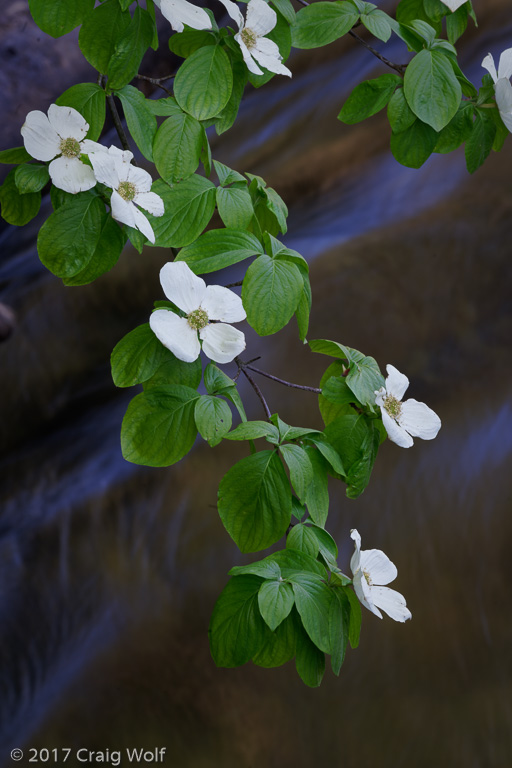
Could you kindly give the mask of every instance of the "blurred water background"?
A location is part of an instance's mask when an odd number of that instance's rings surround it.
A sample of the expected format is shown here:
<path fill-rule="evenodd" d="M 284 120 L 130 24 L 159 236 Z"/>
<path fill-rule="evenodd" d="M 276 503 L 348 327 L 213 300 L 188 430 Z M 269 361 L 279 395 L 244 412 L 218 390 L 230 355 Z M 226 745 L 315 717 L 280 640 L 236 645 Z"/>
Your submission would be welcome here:
<path fill-rule="evenodd" d="M 410 394 L 438 411 L 444 424 L 438 438 L 405 451 L 388 442 L 382 447 L 369 488 L 357 502 L 345 499 L 342 486 L 332 483 L 329 527 L 341 549 L 340 564 L 347 569 L 351 551 L 349 529 L 357 525 L 365 548 L 382 548 L 398 566 L 397 589 L 405 594 L 414 617 L 405 626 L 364 613 L 360 649 L 349 653 L 338 680 L 328 670 L 320 690 L 305 688 L 291 663 L 278 670 L 214 668 L 206 635 L 210 612 L 233 564 L 245 562 L 221 525 L 215 506 L 218 481 L 244 448 L 230 443 L 212 451 L 200 441 L 185 460 L 170 469 L 144 469 L 123 462 L 118 444 L 121 419 L 132 392 L 114 389 L 109 372 L 109 351 L 126 332 L 147 319 L 153 301 L 161 296 L 157 272 L 169 256 L 163 249 L 146 249 L 142 256 L 128 249 L 115 269 L 89 287 L 66 288 L 39 264 L 35 246 L 37 230 L 51 209 L 46 199 L 40 217 L 23 229 L 4 226 L 0 234 L 0 301 L 15 313 L 14 331 L 0 346 L 0 764 L 9 765 L 13 747 L 113 749 L 167 747 L 166 765 L 176 768 L 305 768 L 316 764 L 347 768 L 509 768 L 512 764 L 512 555 L 511 257 L 512 141 L 469 178 L 462 153 L 433 157 L 418 171 L 401 168 L 389 153 L 389 129 L 383 114 L 352 128 L 335 119 L 353 85 L 385 72 L 379 61 L 348 37 L 320 51 L 298 52 L 289 60 L 293 75 L 246 94 L 235 129 L 212 141 L 213 157 L 239 170 L 260 174 L 285 198 L 290 210 L 288 243 L 310 261 L 314 310 L 309 338 L 333 338 L 404 370 L 411 380 Z M 43 109 L 73 82 L 93 80 L 95 75 L 79 53 L 74 33 L 54 42 L 33 25 L 24 0 L 13 0 L 0 21 L 1 148 L 20 145 L 19 129 L 29 109 Z M 262 354 L 261 367 L 286 379 L 315 386 L 329 361 L 302 346 L 292 322 L 285 331 L 263 342 L 249 335 L 248 355 Z M 460 56 L 463 69 L 477 85 L 482 77 L 481 60 L 490 49 L 495 55 L 512 44 L 512 20 L 507 0 L 475 1 L 480 29 L 470 28 Z M 315 396 L 260 382 L 271 408 L 291 424 L 320 427 Z M 162 76 L 173 67 L 164 46 L 144 72 Z M 252 389 L 243 388 L 251 418 L 263 416 Z M 385 55 L 401 64 L 402 48 L 390 44 Z M 230 282 L 231 274 L 215 274 L 214 282 Z"/>

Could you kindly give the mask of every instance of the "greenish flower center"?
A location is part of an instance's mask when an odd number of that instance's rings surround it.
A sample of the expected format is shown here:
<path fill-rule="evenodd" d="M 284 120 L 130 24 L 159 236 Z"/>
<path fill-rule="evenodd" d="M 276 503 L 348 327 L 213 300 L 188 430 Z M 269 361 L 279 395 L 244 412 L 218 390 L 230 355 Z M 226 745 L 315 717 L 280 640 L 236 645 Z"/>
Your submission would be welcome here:
<path fill-rule="evenodd" d="M 256 45 L 257 39 L 257 35 L 250 29 L 246 27 L 242 30 L 241 35 L 242 40 L 248 49 L 252 48 Z"/>
<path fill-rule="evenodd" d="M 198 308 L 190 313 L 187 317 L 188 323 L 193 330 L 200 330 L 207 326 L 209 321 L 208 315 L 206 311 L 202 308 Z"/>
<path fill-rule="evenodd" d="M 384 401 L 384 408 L 392 418 L 397 419 L 400 417 L 402 411 L 402 407 L 401 403 L 398 399 L 391 395 L 387 395 Z"/>
<path fill-rule="evenodd" d="M 80 143 L 74 138 L 68 138 L 66 139 L 62 139 L 60 143 L 60 151 L 63 156 L 69 158 L 77 157 L 81 154 L 81 150 Z"/>
<path fill-rule="evenodd" d="M 373 583 L 369 574 L 366 570 L 363 570 L 363 574 L 369 586 L 372 586 L 373 584 Z"/>
<path fill-rule="evenodd" d="M 137 191 L 135 186 L 132 182 L 126 181 L 121 181 L 118 188 L 118 193 L 124 200 L 129 201 L 133 201 L 136 195 Z"/>

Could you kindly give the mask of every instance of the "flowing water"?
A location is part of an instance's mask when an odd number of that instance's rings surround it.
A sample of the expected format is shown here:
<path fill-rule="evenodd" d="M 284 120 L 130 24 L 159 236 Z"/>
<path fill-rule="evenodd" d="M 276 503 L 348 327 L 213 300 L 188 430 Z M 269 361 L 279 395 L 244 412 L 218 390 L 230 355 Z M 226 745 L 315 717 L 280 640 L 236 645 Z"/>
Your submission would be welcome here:
<path fill-rule="evenodd" d="M 158 270 L 168 257 L 163 249 L 124 254 L 119 266 L 92 286 L 66 289 L 39 264 L 34 247 L 39 221 L 21 230 L 6 227 L 0 235 L 0 301 L 15 312 L 14 332 L 0 347 L 1 396 L 0 523 L 0 764 L 11 765 L 10 749 L 38 747 L 101 750 L 167 747 L 165 764 L 177 768 L 303 768 L 317 763 L 346 768 L 509 768 L 512 763 L 512 701 L 510 596 L 512 535 L 510 461 L 512 452 L 510 219 L 512 207 L 510 143 L 472 178 L 466 174 L 463 155 L 436 156 L 417 172 L 398 166 L 387 151 L 389 129 L 381 115 L 359 126 L 345 127 L 334 118 L 357 79 L 381 74 L 380 64 L 350 39 L 291 59 L 294 76 L 247 95 L 235 129 L 212 143 L 214 157 L 239 170 L 261 174 L 285 197 L 290 209 L 288 244 L 310 260 L 314 302 L 310 338 L 335 338 L 408 373 L 411 396 L 428 402 L 443 418 L 439 438 L 405 451 L 388 442 L 383 446 L 368 490 L 354 502 L 333 482 L 329 526 L 340 547 L 340 564 L 347 570 L 351 551 L 349 529 L 357 525 L 366 548 L 382 548 L 398 566 L 397 588 L 406 595 L 414 617 L 405 626 L 364 613 L 360 649 L 349 653 L 338 679 L 328 671 L 320 690 L 306 689 L 290 664 L 280 669 L 216 669 L 210 659 L 206 631 L 211 610 L 231 565 L 245 561 L 224 531 L 215 509 L 217 482 L 244 448 L 231 444 L 212 451 L 199 442 L 186 459 L 171 469 L 143 469 L 122 461 L 118 429 L 131 392 L 115 391 L 109 376 L 108 356 L 118 338 L 145 319 L 159 293 Z M 20 61 L 4 70 L 6 108 L 19 104 L 2 126 L 3 146 L 13 145 L 26 110 L 45 106 L 73 81 L 93 77 L 74 57 L 70 43 L 51 41 L 33 28 L 21 3 L 13 3 L 0 54 Z M 263 341 L 249 335 L 248 355 L 262 354 L 261 367 L 283 378 L 315 386 L 328 362 L 299 343 L 293 323 L 281 334 Z M 469 33 L 462 66 L 477 83 L 484 54 L 510 46 L 512 27 L 505 1 L 481 4 L 480 31 Z M 264 379 L 261 384 L 271 408 L 292 424 L 321 427 L 314 395 L 296 394 Z M 243 390 L 252 418 L 263 417 L 250 389 Z M 38 88 L 35 65 L 56 73 Z"/>

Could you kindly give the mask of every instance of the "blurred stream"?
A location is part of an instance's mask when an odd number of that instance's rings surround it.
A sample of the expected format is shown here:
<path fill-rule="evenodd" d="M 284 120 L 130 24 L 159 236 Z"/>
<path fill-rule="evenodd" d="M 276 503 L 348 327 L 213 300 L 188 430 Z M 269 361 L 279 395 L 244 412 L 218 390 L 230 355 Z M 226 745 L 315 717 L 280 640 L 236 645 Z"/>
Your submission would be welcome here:
<path fill-rule="evenodd" d="M 132 391 L 114 390 L 108 359 L 115 342 L 148 316 L 153 300 L 162 296 L 157 273 L 169 255 L 162 249 L 146 249 L 142 256 L 128 249 L 114 270 L 89 287 L 66 288 L 39 264 L 35 246 L 37 231 L 51 209 L 47 199 L 39 218 L 24 228 L 5 227 L 0 233 L 0 301 L 16 312 L 14 334 L 0 346 L 1 395 L 0 466 L 0 765 L 13 765 L 8 754 L 14 747 L 111 749 L 167 747 L 166 764 L 175 768 L 304 768 L 317 763 L 346 768 L 509 768 L 512 764 L 512 700 L 510 594 L 512 578 L 512 493 L 511 314 L 512 274 L 510 250 L 512 140 L 473 177 L 466 175 L 463 153 L 432 157 L 419 172 L 400 167 L 389 154 L 389 129 L 382 114 L 358 126 L 343 126 L 335 117 L 354 84 L 382 73 L 381 63 L 345 39 L 321 51 L 299 52 L 289 61 L 294 79 L 277 78 L 267 87 L 247 94 L 234 130 L 212 140 L 213 157 L 239 170 L 262 175 L 284 198 L 290 210 L 288 243 L 312 263 L 313 310 L 309 338 L 334 338 L 403 370 L 411 380 L 410 396 L 425 401 L 440 414 L 444 425 L 437 439 L 405 451 L 384 443 L 369 488 L 356 503 L 347 498 L 333 481 L 328 527 L 340 546 L 340 565 L 347 570 L 351 552 L 349 529 L 357 525 L 365 548 L 382 548 L 398 566 L 397 589 L 405 594 L 414 618 L 404 626 L 364 613 L 360 649 L 348 653 L 339 680 L 327 671 L 320 690 L 306 689 L 290 664 L 277 670 L 214 668 L 206 634 L 210 613 L 232 565 L 245 561 L 225 532 L 215 509 L 218 481 L 244 449 L 231 443 L 212 451 L 199 440 L 189 457 L 170 469 L 142 469 L 124 462 L 119 449 L 119 427 Z M 28 109 L 43 109 L 72 82 L 92 79 L 91 68 L 77 59 L 72 35 L 54 42 L 34 28 L 24 3 L 13 2 L 0 29 L 6 119 L 0 129 L 3 147 L 20 144 L 18 130 Z M 248 332 L 248 356 L 262 355 L 260 367 L 286 379 L 315 386 L 330 361 L 302 346 L 293 324 L 264 342 Z M 506 0 L 475 1 L 480 30 L 470 30 L 461 60 L 464 71 L 479 84 L 481 58 L 511 45 L 512 24 Z M 322 427 L 313 394 L 289 392 L 266 379 L 261 384 L 271 408 L 293 425 Z M 251 418 L 263 418 L 258 400 L 241 384 Z M 228 283 L 235 271 L 213 275 L 213 282 Z M 159 73 L 169 70 L 166 60 L 154 63 Z"/>

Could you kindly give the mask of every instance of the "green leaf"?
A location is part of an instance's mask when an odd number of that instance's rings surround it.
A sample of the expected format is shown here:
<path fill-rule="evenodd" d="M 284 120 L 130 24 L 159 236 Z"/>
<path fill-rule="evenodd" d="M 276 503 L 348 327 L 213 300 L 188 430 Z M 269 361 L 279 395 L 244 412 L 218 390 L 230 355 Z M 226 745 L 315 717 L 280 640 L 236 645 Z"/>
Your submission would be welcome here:
<path fill-rule="evenodd" d="M 234 577 L 230 580 L 220 595 L 214 608 L 209 627 L 210 650 L 215 664 L 220 667 L 234 667 L 245 664 L 259 651 L 265 640 L 265 630 L 266 626 L 260 614 L 258 606 L 258 593 L 262 582 L 259 577 L 248 575 Z"/>
<path fill-rule="evenodd" d="M 432 127 L 435 131 L 439 131 L 448 124 L 458 109 L 462 93 L 460 84 L 456 77 L 449 59 L 443 52 L 436 50 L 423 50 L 414 57 L 407 67 L 404 77 L 404 93 L 410 107 L 420 120 Z"/>
<path fill-rule="evenodd" d="M 1 151 L 0 152 L 0 164 L 16 164 L 23 163 L 26 161 L 33 160 L 32 156 L 28 153 L 24 147 L 18 147 Z"/>
<path fill-rule="evenodd" d="M 281 578 L 281 570 L 278 564 L 273 560 L 266 558 L 265 559 L 243 566 L 234 566 L 229 572 L 229 576 L 234 576 L 246 574 L 250 574 L 258 576 L 264 579 L 276 580 Z"/>
<path fill-rule="evenodd" d="M 445 154 L 453 151 L 459 147 L 470 135 L 473 129 L 473 118 L 474 108 L 473 104 L 466 102 L 462 102 L 457 112 L 448 125 L 439 133 L 437 142 L 434 149 L 434 152 Z"/>
<path fill-rule="evenodd" d="M 63 283 L 68 286 L 75 286 L 88 284 L 92 282 L 115 266 L 118 260 L 126 241 L 126 237 L 118 223 L 112 219 L 110 215 L 104 213 L 101 226 L 100 232 L 93 252 L 87 263 L 81 270 L 71 276 L 63 277 Z"/>
<path fill-rule="evenodd" d="M 243 62 L 236 61 L 232 63 L 233 77 L 233 88 L 228 102 L 215 121 L 215 129 L 217 134 L 220 135 L 229 129 L 233 124 L 237 116 L 242 98 L 248 78 L 248 70 Z"/>
<path fill-rule="evenodd" d="M 331 467 L 333 472 L 340 475 L 345 475 L 345 470 L 341 458 L 337 451 L 329 441 L 325 433 L 310 433 L 307 438 L 311 442 L 316 446 L 319 451 Z"/>
<path fill-rule="evenodd" d="M 41 196 L 40 192 L 22 194 L 18 191 L 15 180 L 15 174 L 17 169 L 12 169 L 5 179 L 0 189 L 0 197 L 1 215 L 4 220 L 10 224 L 18 226 L 23 226 L 35 217 L 39 211 L 41 202 Z"/>
<path fill-rule="evenodd" d="M 280 451 L 283 458 L 289 469 L 291 483 L 298 497 L 302 503 L 306 503 L 306 498 L 307 490 L 312 482 L 314 470 L 307 453 L 301 446 L 288 444 L 280 446 Z"/>
<path fill-rule="evenodd" d="M 202 377 L 202 367 L 200 357 L 191 363 L 187 363 L 178 359 L 168 350 L 166 350 L 167 354 L 163 361 L 152 376 L 143 383 L 144 390 L 170 384 L 177 384 L 186 386 L 196 390 L 199 385 Z"/>
<path fill-rule="evenodd" d="M 359 16 L 354 6 L 349 2 L 317 2 L 298 11 L 292 30 L 292 46 L 296 48 L 309 49 L 324 46 L 343 36 L 357 23 Z"/>
<path fill-rule="evenodd" d="M 272 443 L 279 444 L 279 433 L 276 427 L 268 422 L 255 420 L 257 421 L 249 421 L 238 425 L 233 431 L 226 435 L 226 439 L 238 441 L 259 439 L 263 437 L 267 439 Z"/>
<path fill-rule="evenodd" d="M 378 112 L 386 106 L 398 85 L 402 83 L 402 79 L 397 75 L 389 74 L 385 74 L 373 80 L 365 81 L 358 85 L 352 92 L 348 98 L 338 116 L 339 121 L 349 124 L 354 124 L 366 119 Z"/>
<path fill-rule="evenodd" d="M 283 580 L 277 581 L 270 581 L 266 580 L 260 587 L 258 595 L 258 603 L 260 612 L 262 617 L 270 629 L 274 631 L 289 614 L 293 608 L 294 602 L 294 593 L 291 585 Z"/>
<path fill-rule="evenodd" d="M 281 233 L 286 234 L 287 230 L 287 224 L 286 220 L 288 216 L 288 208 L 278 193 L 273 189 L 269 187 L 264 189 L 264 196 L 266 200 L 266 206 L 275 216 Z"/>
<path fill-rule="evenodd" d="M 148 99 L 146 103 L 147 108 L 156 116 L 169 116 L 183 113 L 173 96 L 154 100 Z"/>
<path fill-rule="evenodd" d="M 393 133 L 391 137 L 390 146 L 393 155 L 398 162 L 407 167 L 414 168 L 418 168 L 422 166 L 431 155 L 437 142 L 439 134 L 430 126 L 418 119 L 416 119 L 414 123 L 408 128 L 398 134 Z"/>
<path fill-rule="evenodd" d="M 202 128 L 201 124 L 193 117 L 180 110 L 169 117 L 163 122 L 155 136 L 153 149 L 155 164 L 161 177 L 168 183 L 177 182 L 192 175 L 197 169 L 199 164 L 203 139 Z"/>
<path fill-rule="evenodd" d="M 29 0 L 29 4 L 30 12 L 35 22 L 42 31 L 55 38 L 59 37 L 69 32 L 82 23 L 94 6 L 94 0 L 73 0 L 73 2 L 66 0 Z"/>
<path fill-rule="evenodd" d="M 203 439 L 207 441 L 211 447 L 218 445 L 230 430 L 232 422 L 232 415 L 231 410 L 226 402 L 217 397 L 209 395 L 203 395 L 196 401 L 195 408 L 195 419 L 197 428 Z"/>
<path fill-rule="evenodd" d="M 320 412 L 325 425 L 329 423 L 339 416 L 344 414 L 353 412 L 353 410 L 348 404 L 335 404 L 326 399 L 321 393 L 318 398 Z M 330 378 L 335 377 L 342 377 L 346 369 L 341 360 L 337 360 L 329 366 L 322 377 L 320 384 L 321 390 L 325 387 Z"/>
<path fill-rule="evenodd" d="M 122 8 L 117 0 L 108 0 L 95 8 L 84 20 L 79 33 L 79 46 L 84 56 L 91 65 L 101 73 L 106 73 L 109 62 L 131 21 L 130 13 Z"/>
<path fill-rule="evenodd" d="M 333 376 L 328 379 L 326 383 L 322 388 L 322 396 L 331 403 L 339 405 L 344 405 L 353 403 L 357 403 L 357 399 L 347 383 L 345 377 L 341 376 Z"/>
<path fill-rule="evenodd" d="M 289 579 L 298 573 L 306 572 L 306 575 L 320 583 L 327 579 L 327 572 L 325 568 L 319 561 L 303 552 L 296 550 L 286 549 L 275 552 L 264 560 L 272 560 L 280 566 L 281 574 L 284 579 Z"/>
<path fill-rule="evenodd" d="M 186 59 L 179 69 L 174 82 L 174 95 L 180 107 L 198 120 L 205 120 L 219 114 L 227 104 L 231 95 L 233 84 L 233 75 L 228 56 L 219 45 L 207 45 L 197 50 Z"/>
<path fill-rule="evenodd" d="M 148 105 L 148 101 L 138 89 L 130 85 L 126 85 L 116 93 L 121 101 L 128 129 L 137 146 L 141 152 L 148 160 L 153 161 L 153 143 L 157 130 L 157 122 L 155 117 Z M 155 164 L 158 166 L 155 158 Z"/>
<path fill-rule="evenodd" d="M 362 24 L 377 38 L 385 42 L 387 42 L 391 36 L 392 30 L 388 20 L 389 18 L 386 13 L 374 7 L 369 13 L 362 13 L 360 19 Z"/>
<path fill-rule="evenodd" d="M 289 534 L 288 535 L 286 544 L 287 548 L 298 550 L 304 552 L 312 557 L 316 557 L 319 551 L 319 545 L 316 536 L 311 530 L 309 526 L 300 523 L 293 526 Z"/>
<path fill-rule="evenodd" d="M 388 119 L 393 133 L 401 133 L 406 130 L 416 121 L 416 117 L 410 108 L 405 98 L 403 88 L 398 88 L 393 94 L 388 104 L 387 113 Z"/>
<path fill-rule="evenodd" d="M 325 428 L 325 434 L 340 456 L 345 468 L 345 475 L 347 479 L 347 496 L 352 499 L 361 494 L 368 483 L 379 443 L 379 435 L 372 422 L 363 415 L 352 414 L 338 417 Z"/>
<path fill-rule="evenodd" d="M 271 545 L 284 535 L 291 518 L 291 496 L 287 477 L 278 455 L 273 451 L 261 451 L 243 459 L 233 466 L 220 482 L 218 504 L 219 514 L 226 529 L 242 552 L 258 551 Z"/>
<path fill-rule="evenodd" d="M 346 359 L 349 364 L 349 372 L 344 378 L 346 383 L 359 403 L 369 406 L 372 411 L 375 403 L 375 391 L 384 385 L 384 378 L 377 363 L 374 358 L 364 355 L 360 352 L 335 342 L 320 339 L 308 342 L 313 352 L 331 355 L 341 359 Z"/>
<path fill-rule="evenodd" d="M 308 342 L 306 338 L 309 326 L 309 320 L 312 302 L 312 295 L 310 281 L 308 276 L 303 274 L 303 288 L 302 295 L 296 310 L 295 316 L 296 316 L 300 340 L 304 343 Z"/>
<path fill-rule="evenodd" d="M 28 164 L 25 163 L 18 166 L 15 170 L 14 176 L 17 189 L 21 195 L 29 193 L 36 193 L 41 191 L 50 179 L 49 173 L 46 165 Z"/>
<path fill-rule="evenodd" d="M 186 386 L 169 385 L 149 389 L 138 395 L 130 402 L 122 424 L 121 435 L 121 445 L 123 456 L 126 460 L 138 464 L 156 467 L 168 466 L 177 462 L 192 448 L 197 432 L 194 419 L 195 402 L 200 394 Z"/>
<path fill-rule="evenodd" d="M 464 5 L 459 7 L 456 11 L 450 14 L 446 18 L 446 30 L 449 42 L 455 44 L 465 31 L 467 27 L 468 19 L 468 14 L 466 6 Z"/>
<path fill-rule="evenodd" d="M 156 239 L 155 245 L 161 247 L 180 247 L 188 245 L 196 239 L 208 224 L 215 210 L 215 185 L 207 179 L 195 174 L 170 187 L 159 178 L 153 185 L 152 190 L 163 199 L 165 210 L 164 217 L 155 217 L 150 214 L 146 214 L 153 228 Z"/>
<path fill-rule="evenodd" d="M 180 251 L 176 259 L 178 261 L 185 261 L 196 274 L 204 274 L 219 270 L 237 263 L 249 257 L 264 253 L 261 244 L 252 234 L 238 230 L 226 229 L 215 229 L 207 232 L 202 235 L 193 243 Z"/>
<path fill-rule="evenodd" d="M 243 230 L 248 227 L 254 214 L 253 206 L 250 194 L 247 189 L 226 188 L 218 187 L 216 194 L 216 201 L 219 214 L 225 226 L 230 228 Z"/>
<path fill-rule="evenodd" d="M 134 15 L 129 24 L 118 39 L 115 46 L 114 52 L 109 61 L 107 70 L 108 84 L 111 89 L 120 89 L 134 78 L 139 70 L 140 64 L 145 53 L 152 43 L 154 27 L 153 21 L 148 11 L 137 6 L 135 10 Z"/>
<path fill-rule="evenodd" d="M 38 254 L 43 264 L 55 275 L 62 278 L 69 278 L 79 273 L 87 266 L 95 251 L 101 233 L 105 215 L 105 207 L 101 199 L 92 192 L 84 192 L 74 196 L 51 214 L 40 230 L 37 242 Z"/>
<path fill-rule="evenodd" d="M 242 293 L 242 298 L 248 321 L 260 336 L 265 336 L 275 333 L 287 324 L 296 310 L 302 295 L 303 287 L 303 280 L 298 267 L 291 263 L 271 258 L 265 254 L 258 257 L 249 267 L 243 282 Z"/>
<path fill-rule="evenodd" d="M 204 382 L 206 389 L 209 394 L 219 394 L 229 399 L 234 404 L 238 411 L 242 420 L 246 423 L 247 419 L 243 405 L 235 382 L 231 379 L 213 363 L 209 363 L 205 369 L 204 376 Z"/>
<path fill-rule="evenodd" d="M 294 25 L 296 17 L 296 13 L 294 8 L 290 0 L 271 0 L 272 3 L 276 9 L 277 9 L 290 25 Z"/>
<path fill-rule="evenodd" d="M 215 160 L 213 160 L 213 164 L 216 172 L 218 176 L 220 184 L 222 187 L 226 186 L 235 182 L 242 182 L 246 183 L 246 180 L 244 176 L 238 172 Z"/>
<path fill-rule="evenodd" d="M 474 173 L 483 163 L 489 154 L 492 148 L 497 129 L 495 124 L 491 116 L 487 114 L 487 110 L 481 109 L 475 109 L 475 119 L 473 124 L 471 133 L 466 141 L 465 150 L 466 164 L 469 173 Z"/>
<path fill-rule="evenodd" d="M 296 670 L 303 682 L 310 687 L 318 687 L 321 683 L 325 669 L 325 656 L 310 639 L 301 625 L 300 630 L 296 631 Z"/>
<path fill-rule="evenodd" d="M 253 664 L 266 668 L 271 668 L 280 666 L 291 660 L 295 655 L 296 650 L 295 629 L 295 623 L 290 615 L 281 623 L 273 633 L 267 626 L 265 632 L 265 639 L 263 645 L 259 650 L 252 658 Z"/>
<path fill-rule="evenodd" d="M 211 45 L 215 45 L 216 41 L 214 35 L 208 30 L 203 30 L 187 29 L 182 32 L 172 35 L 169 40 L 169 49 L 178 56 L 182 58 L 187 58 L 193 53 L 204 46 Z"/>
<path fill-rule="evenodd" d="M 350 604 L 349 638 L 350 645 L 354 649 L 356 649 L 359 643 L 362 617 L 361 605 L 355 593 L 351 587 L 345 587 L 343 590 Z"/>
<path fill-rule="evenodd" d="M 310 517 L 316 524 L 322 527 L 325 526 L 328 514 L 329 504 L 327 461 L 317 449 L 311 446 L 306 446 L 304 450 L 307 454 L 313 468 L 313 479 L 306 491 L 306 503 Z"/>
<path fill-rule="evenodd" d="M 166 360 L 174 358 L 173 354 L 162 345 L 153 332 L 148 323 L 144 323 L 128 333 L 117 343 L 111 355 L 112 378 L 116 387 L 129 387 L 146 381 L 152 377 L 158 369 Z"/>
<path fill-rule="evenodd" d="M 56 100 L 56 104 L 60 106 L 66 106 L 74 108 L 82 115 L 89 125 L 89 129 L 86 137 L 92 141 L 96 141 L 100 136 L 104 126 L 106 110 L 106 97 L 104 89 L 94 83 L 82 83 L 73 86 L 68 89 Z"/>
<path fill-rule="evenodd" d="M 344 660 L 349 636 L 350 617 L 351 613 L 349 601 L 344 591 L 339 588 L 333 588 L 333 592 L 334 598 L 331 603 L 331 608 L 329 616 L 330 639 L 331 645 L 331 664 L 334 674 L 339 675 L 340 670 Z"/>
<path fill-rule="evenodd" d="M 295 600 L 295 604 L 305 629 L 313 643 L 321 650 L 327 653 L 331 653 L 331 646 L 329 622 L 329 617 L 333 595 L 331 589 L 325 584 L 306 573 L 297 573 L 290 576 L 289 580 L 292 584 Z"/>

